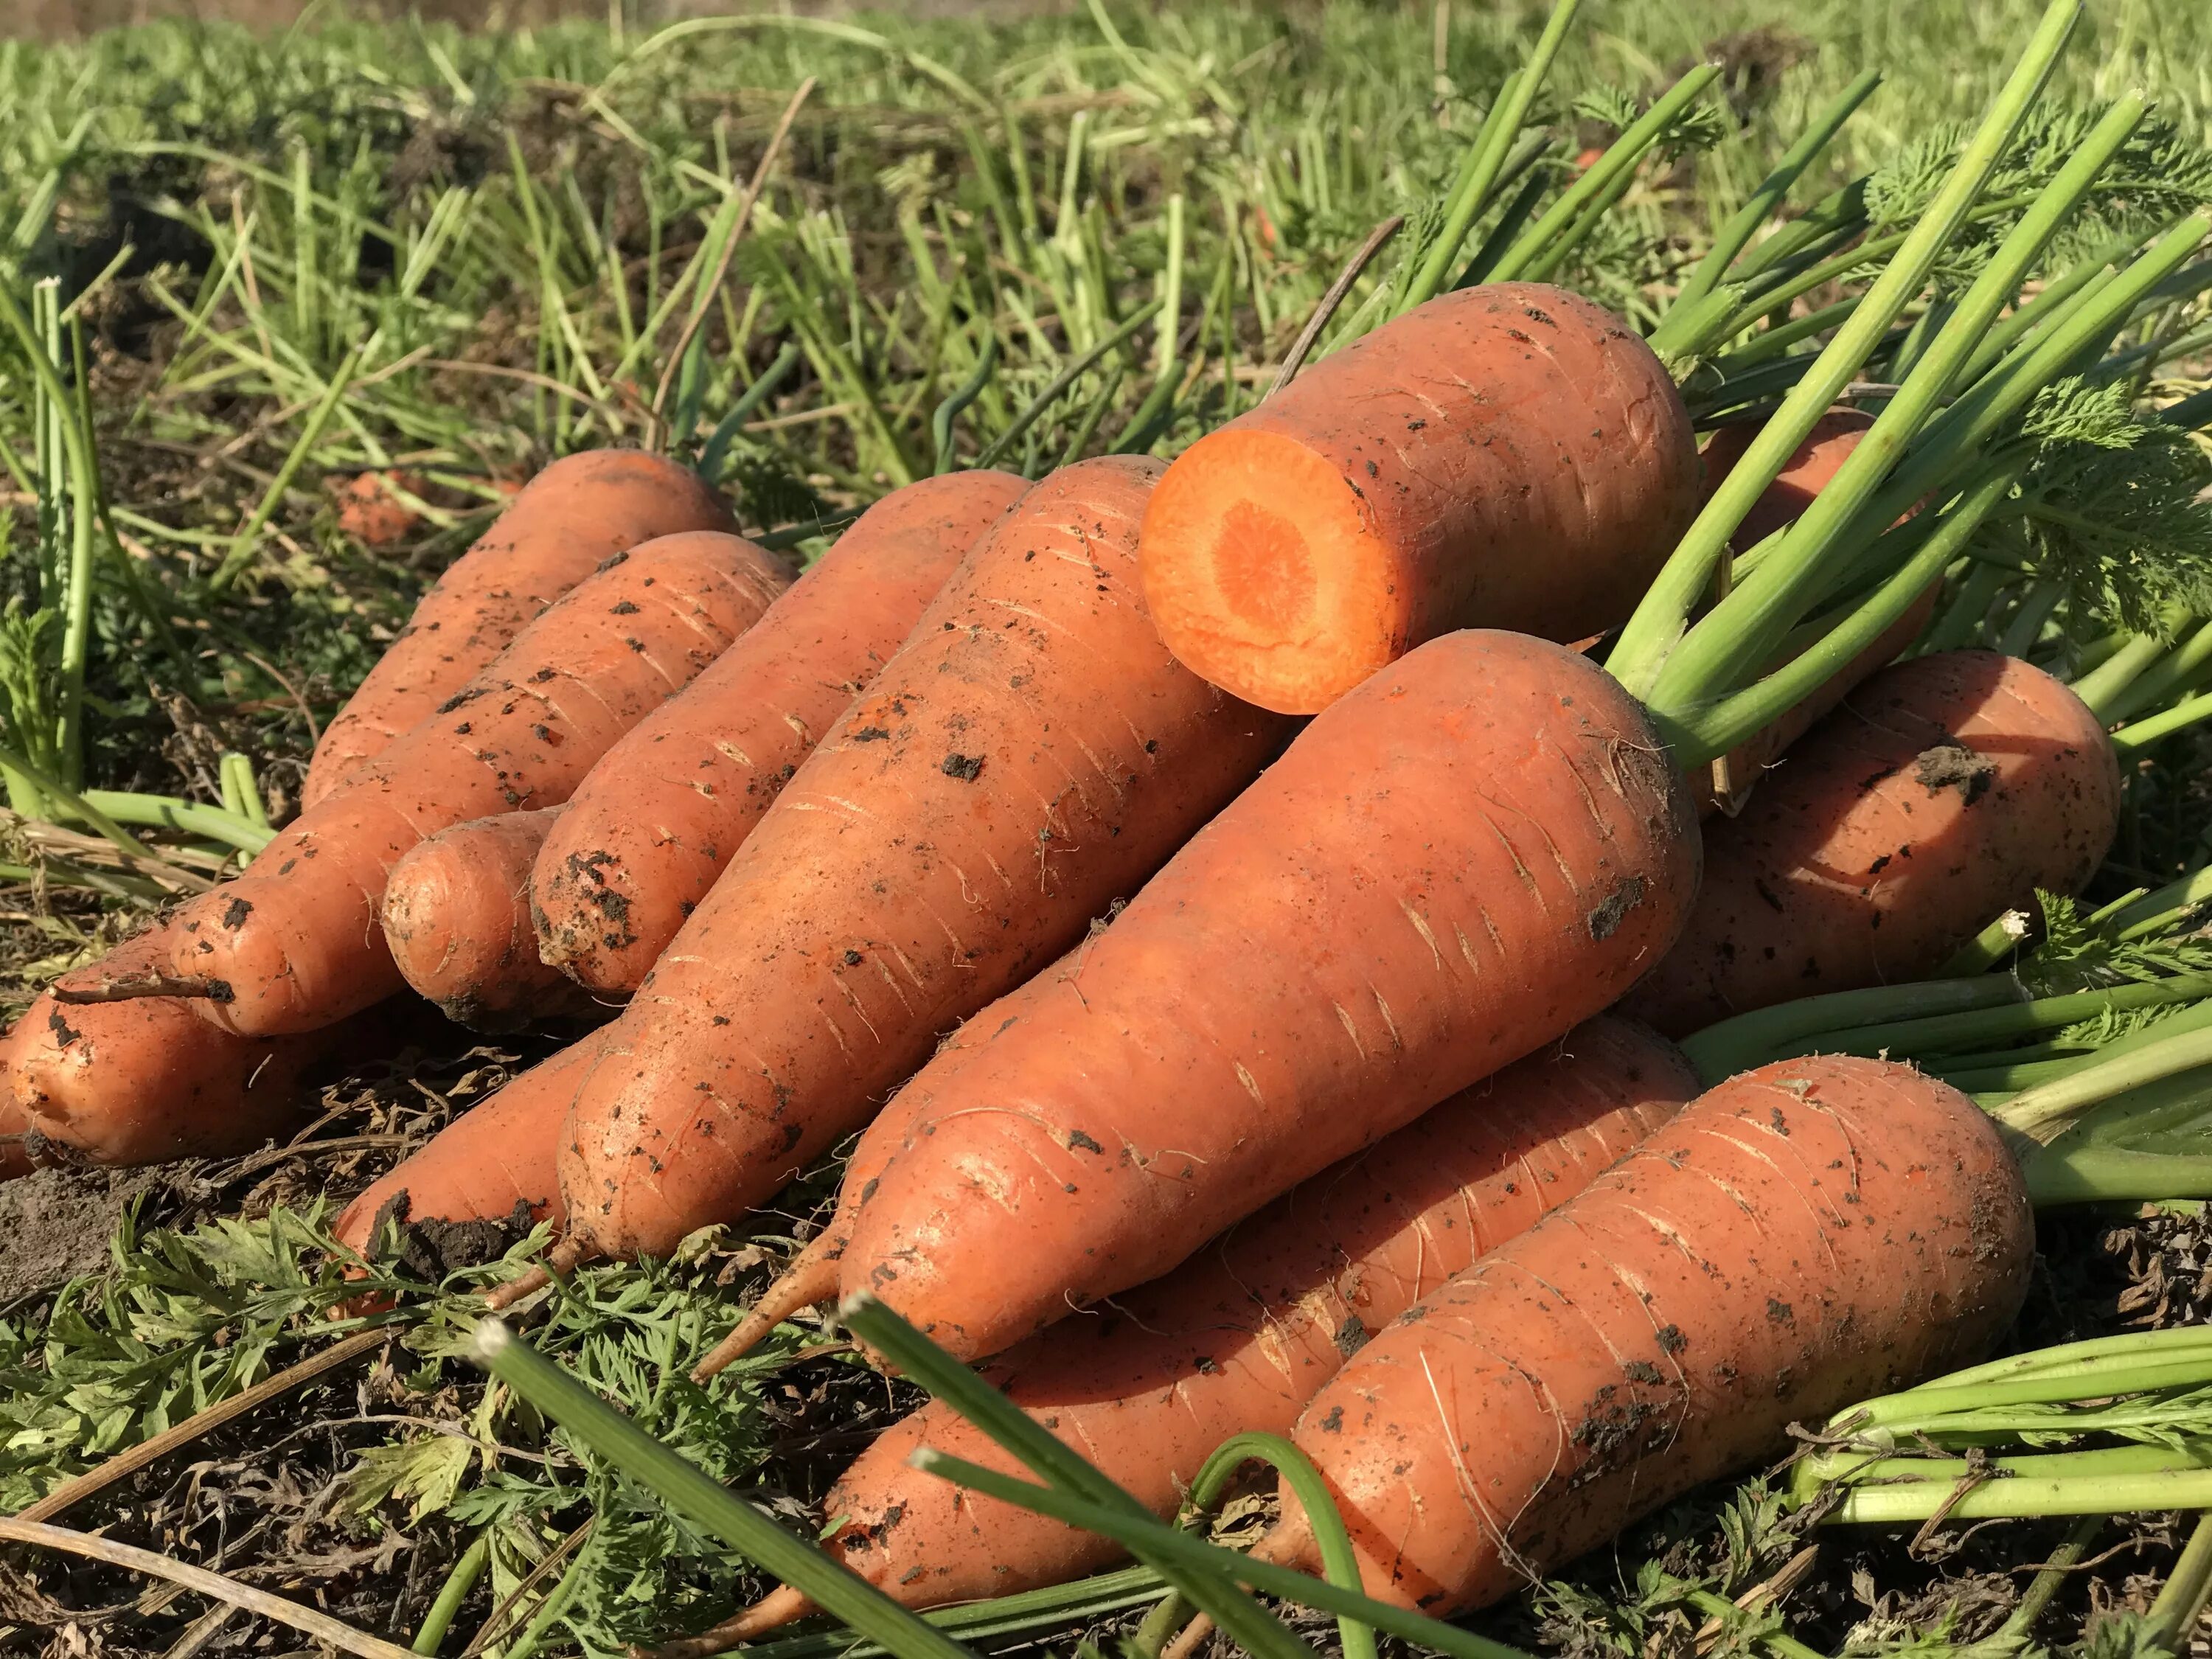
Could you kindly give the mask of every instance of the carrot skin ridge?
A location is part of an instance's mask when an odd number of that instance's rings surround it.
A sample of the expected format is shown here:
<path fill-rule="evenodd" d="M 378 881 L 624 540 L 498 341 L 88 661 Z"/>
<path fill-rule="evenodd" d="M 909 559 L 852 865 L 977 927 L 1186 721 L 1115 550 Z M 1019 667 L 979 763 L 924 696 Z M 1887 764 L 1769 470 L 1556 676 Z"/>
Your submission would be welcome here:
<path fill-rule="evenodd" d="M 302 810 L 316 805 L 356 769 L 427 717 L 492 661 L 532 619 L 613 556 L 655 537 L 691 531 L 736 532 L 726 506 L 688 469 L 641 452 L 601 450 L 567 457 L 538 472 L 471 549 L 446 570 L 418 604 L 406 627 L 321 736 L 302 793 Z"/>
<path fill-rule="evenodd" d="M 1036 1012 L 995 1031 L 952 1079 L 933 1060 L 908 1087 L 937 1094 L 859 1211 L 840 1275 L 847 1293 L 873 1288 L 940 1345 L 970 1358 L 999 1351 L 1076 1308 L 1158 1275 L 1244 1213 L 1601 1011 L 1674 943 L 1698 880 L 1698 839 L 1685 787 L 1618 683 L 1569 650 L 1523 636 L 1470 629 L 1422 646 L 1316 718 L 1258 781 L 1194 838 L 1087 947 L 1079 970 L 1039 981 Z"/>
<path fill-rule="evenodd" d="M 873 1115 L 883 1097 L 925 1060 L 940 1033 L 1069 948 L 1255 775 L 1280 744 L 1287 722 L 1231 700 L 1173 661 L 1146 616 L 1134 568 L 1137 520 L 1160 464 L 1109 457 L 1066 468 L 1030 489 L 969 554 L 896 655 L 805 761 L 614 1024 L 560 1139 L 562 1180 L 574 1223 L 605 1254 L 663 1253 L 697 1226 L 743 1215 Z"/>
<path fill-rule="evenodd" d="M 1029 487 L 1013 474 L 972 470 L 900 489 L 874 505 L 697 680 L 622 737 L 578 787 L 567 816 L 548 837 L 531 884 L 534 922 L 542 957 L 591 990 L 628 997 L 712 887 L 744 838 L 846 706 L 873 680 L 974 543 Z"/>
<path fill-rule="evenodd" d="M 176 972 L 222 981 L 233 999 L 198 1005 L 203 1018 L 241 1033 L 314 1030 L 401 988 L 377 915 L 392 864 L 431 833 L 460 822 L 562 803 L 615 739 L 702 670 L 790 584 L 789 568 L 750 544 L 717 532 L 690 532 L 646 543 L 551 606 L 441 713 L 398 739 L 276 837 L 240 875 L 179 911 Z"/>

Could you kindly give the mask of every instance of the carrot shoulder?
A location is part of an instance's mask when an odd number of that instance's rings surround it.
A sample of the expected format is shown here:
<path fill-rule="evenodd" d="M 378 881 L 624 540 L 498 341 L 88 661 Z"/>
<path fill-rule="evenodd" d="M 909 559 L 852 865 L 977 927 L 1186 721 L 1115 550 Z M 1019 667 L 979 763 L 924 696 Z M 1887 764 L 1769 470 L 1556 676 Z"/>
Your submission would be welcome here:
<path fill-rule="evenodd" d="M 549 609 L 484 673 L 271 841 L 240 878 L 189 903 L 177 915 L 175 972 L 221 985 L 228 1000 L 198 1003 L 204 1016 L 239 1032 L 262 1034 L 318 1029 L 398 990 L 402 983 L 378 921 L 389 872 L 400 857 L 436 830 L 473 819 L 560 804 L 617 738 L 691 679 L 766 610 L 790 577 L 771 556 L 735 537 L 697 532 L 646 544 Z"/>
<path fill-rule="evenodd" d="M 599 1250 L 664 1252 L 696 1226 L 736 1218 L 871 1116 L 890 1090 L 927 1058 L 939 1035 L 1066 950 L 1252 777 L 1281 741 L 1285 722 L 1237 702 L 1174 663 L 1146 613 L 1134 568 L 1137 519 L 1161 468 L 1151 460 L 1115 457 L 1067 467 L 1032 488 L 975 549 L 893 659 L 803 763 L 614 1025 L 562 1135 L 562 1180 L 575 1228 Z"/>
<path fill-rule="evenodd" d="M 395 965 L 408 986 L 461 1024 L 485 1031 L 510 1031 L 557 1020 L 591 1018 L 597 1005 L 557 969 L 541 961 L 530 909 L 532 869 L 550 832 L 568 808 L 556 806 L 468 821 L 440 831 L 403 855 L 391 870 L 381 908 L 381 930 Z"/>
<path fill-rule="evenodd" d="M 922 480 L 878 501 L 700 679 L 620 740 L 585 781 L 540 857 L 532 889 L 541 957 L 590 989 L 616 996 L 633 992 L 816 742 L 897 648 L 973 544 L 1029 487 L 1019 477 L 986 469 Z"/>
<path fill-rule="evenodd" d="M 1795 745 L 1739 817 L 1707 826 L 1707 878 L 1680 942 L 1625 1002 L 1623 1010 L 1671 1035 L 1800 996 L 1924 976 L 2008 907 L 2033 902 L 2035 889 L 2077 892 L 2100 865 L 2118 826 L 2119 780 L 2113 751 L 2095 717 L 2066 686 L 2029 664 L 1991 653 L 1964 650 L 1912 659 L 1877 673 Z"/>
<path fill-rule="evenodd" d="M 1689 417 L 1662 364 L 1618 318 L 1572 293 L 1542 284 L 1506 283 L 1474 287 L 1437 298 L 1307 369 L 1290 387 L 1195 443 L 1170 468 L 1145 517 L 1143 562 L 1146 596 L 1170 649 L 1201 676 L 1264 708 L 1313 714 L 1422 641 L 1460 627 L 1494 628 L 1571 641 L 1623 621 L 1697 511 L 1698 473 Z"/>
<path fill-rule="evenodd" d="M 690 531 L 735 531 L 727 507 L 688 467 L 639 451 L 589 451 L 555 462 L 538 473 L 486 532 L 422 597 L 408 624 L 321 737 L 302 793 L 302 806 L 312 807 L 361 764 L 423 720 L 500 653 L 532 619 L 611 556 L 653 538 Z"/>
<path fill-rule="evenodd" d="M 1316 1462 L 1346 1520 L 1368 1594 L 1445 1616 L 1491 1602 L 1590 1548 L 1695 1486 L 1782 1451 L 1787 1426 L 1976 1358 L 2010 1322 L 2024 1300 L 2034 1234 L 2024 1185 L 1993 1124 L 1964 1096 L 1901 1065 L 1848 1057 L 1784 1061 L 1732 1079 L 1704 1095 L 1575 1198 L 1415 1306 L 1359 1352 L 1304 1410 L 1295 1442 Z M 1292 1501 L 1268 1558 L 1319 1565 Z"/>
<path fill-rule="evenodd" d="M 1469 630 L 1422 646 L 1316 718 L 1276 763 L 1146 886 L 1025 1019 L 950 1079 L 860 1210 L 841 1270 L 844 1289 L 870 1288 L 943 1345 L 968 1357 L 996 1352 L 1066 1313 L 1163 1273 L 1239 1217 L 1609 1006 L 1673 941 L 1696 887 L 1699 843 L 1686 793 L 1636 702 L 1603 672 L 1567 649 L 1522 635 Z"/>

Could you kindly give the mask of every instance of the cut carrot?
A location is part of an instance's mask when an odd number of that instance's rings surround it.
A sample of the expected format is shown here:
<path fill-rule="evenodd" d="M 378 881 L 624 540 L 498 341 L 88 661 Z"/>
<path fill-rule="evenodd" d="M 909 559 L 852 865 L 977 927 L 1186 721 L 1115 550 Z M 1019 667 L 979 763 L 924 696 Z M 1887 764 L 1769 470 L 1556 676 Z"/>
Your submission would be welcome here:
<path fill-rule="evenodd" d="M 403 985 L 378 921 L 391 866 L 429 835 L 459 822 L 560 804 L 618 737 L 691 679 L 762 614 L 791 580 L 787 568 L 748 542 L 714 532 L 690 532 L 647 543 L 548 610 L 476 681 L 272 840 L 239 878 L 191 902 L 177 915 L 175 973 L 222 987 L 225 1000 L 197 1003 L 204 1018 L 245 1034 L 316 1030 L 392 994 Z"/>
<path fill-rule="evenodd" d="M 425 719 L 509 645 L 526 625 L 611 557 L 650 538 L 689 531 L 735 532 L 727 507 L 688 467 L 641 452 L 605 450 L 572 455 L 545 468 L 422 599 L 407 626 L 321 736 L 302 793 L 302 807 L 313 807 L 356 768 Z"/>
<path fill-rule="evenodd" d="M 2026 1189 L 1995 1126 L 1963 1095 L 1905 1066 L 1852 1057 L 1784 1060 L 1732 1079 L 1703 1096 L 1577 1196 L 1417 1305 L 1356 1356 L 1304 1410 L 1295 1442 L 1318 1467 L 1348 1526 L 1368 1595 L 1443 1616 L 1494 1601 L 1589 1549 L 1694 1486 L 1784 1450 L 1786 1427 L 1974 1358 L 2008 1325 L 2025 1297 L 2035 1242 Z M 1266 1558 L 1318 1571 L 1320 1563 L 1294 1498 Z"/>
<path fill-rule="evenodd" d="M 1164 1272 L 1241 1216 L 1605 1008 L 1672 945 L 1697 886 L 1699 842 L 1686 792 L 1637 702 L 1599 668 L 1567 649 L 1522 635 L 1471 630 L 1424 645 L 1318 716 L 1254 787 L 1198 835 L 1097 939 L 1036 1012 L 961 1064 L 860 1209 L 840 1273 L 847 1293 L 864 1286 L 963 1358 L 997 1352 L 1054 1320 Z"/>
<path fill-rule="evenodd" d="M 1145 517 L 1142 556 L 1146 597 L 1171 651 L 1202 677 L 1260 706 L 1302 714 L 1318 711 L 1413 647 L 1451 629 L 1478 625 L 1572 641 L 1622 622 L 1698 509 L 1698 470 L 1689 417 L 1662 364 L 1616 317 L 1576 295 L 1541 284 L 1502 283 L 1463 289 L 1431 301 L 1305 370 L 1289 387 L 1190 447 L 1170 470 Z"/>
<path fill-rule="evenodd" d="M 551 833 L 532 886 L 541 955 L 584 986 L 612 996 L 633 992 L 820 737 L 897 648 L 970 547 L 1029 486 L 1007 472 L 974 471 L 922 480 L 878 501 L 700 679 L 619 741 L 579 788 L 567 818 Z"/>

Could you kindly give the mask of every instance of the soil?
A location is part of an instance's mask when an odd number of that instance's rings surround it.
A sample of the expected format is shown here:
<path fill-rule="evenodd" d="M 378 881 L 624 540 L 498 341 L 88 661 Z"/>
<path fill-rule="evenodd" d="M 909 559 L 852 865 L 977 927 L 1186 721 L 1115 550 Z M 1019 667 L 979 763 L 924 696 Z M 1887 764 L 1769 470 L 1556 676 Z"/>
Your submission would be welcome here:
<path fill-rule="evenodd" d="M 70 1279 L 99 1269 L 109 1260 L 108 1241 L 132 1202 L 167 1185 L 166 1172 L 159 1169 L 83 1170 L 45 1168 L 17 1180 L 0 1183 L 0 1237 L 7 1244 L 0 1252 L 0 1308 L 56 1287 Z"/>

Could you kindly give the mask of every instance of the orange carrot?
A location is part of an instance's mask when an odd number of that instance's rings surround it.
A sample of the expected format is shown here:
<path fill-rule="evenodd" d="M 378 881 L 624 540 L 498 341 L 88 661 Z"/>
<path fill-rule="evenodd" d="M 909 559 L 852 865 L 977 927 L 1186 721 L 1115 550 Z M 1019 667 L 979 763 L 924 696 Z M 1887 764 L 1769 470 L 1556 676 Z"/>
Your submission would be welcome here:
<path fill-rule="evenodd" d="M 263 1034 L 318 1029 L 397 991 L 403 984 L 377 923 L 390 868 L 429 834 L 464 821 L 561 803 L 619 736 L 696 676 L 763 613 L 790 580 L 787 568 L 750 543 L 715 532 L 690 532 L 648 542 L 554 605 L 439 714 L 402 738 L 270 842 L 240 878 L 187 904 L 177 915 L 175 972 L 209 983 L 222 999 L 199 1002 L 204 1016 L 240 1033 Z"/>
<path fill-rule="evenodd" d="M 556 968 L 542 963 L 529 911 L 532 866 L 566 807 L 557 806 L 474 820 L 438 832 L 402 856 L 391 870 L 381 909 L 383 936 L 398 971 L 409 986 L 462 1025 L 494 1032 L 598 1015 L 600 1006 Z"/>
<path fill-rule="evenodd" d="M 939 1034 L 1067 949 L 1249 781 L 1280 743 L 1285 722 L 1237 702 L 1174 663 L 1144 610 L 1135 568 L 1137 518 L 1161 468 L 1152 460 L 1112 457 L 1066 468 L 1033 488 L 971 552 L 906 643 L 788 783 L 615 1024 L 561 1135 L 562 1184 L 580 1240 L 607 1254 L 661 1253 L 698 1226 L 737 1218 L 869 1118 L 886 1094 L 927 1058 Z"/>
<path fill-rule="evenodd" d="M 1365 1152 L 1312 1178 L 1165 1278 L 1117 1298 L 1102 1315 L 1063 1326 L 1009 1352 L 986 1370 L 996 1387 L 1165 1519 L 1217 1444 L 1238 1431 L 1289 1433 L 1303 1405 L 1368 1340 L 1405 1309 L 1570 1197 L 1698 1092 L 1696 1072 L 1670 1043 L 1630 1023 L 1602 1017 L 1426 1112 Z M 914 1607 L 997 1596 L 1065 1582 L 1111 1564 L 1121 1553 L 1112 1542 L 914 1473 L 906 1459 L 921 1444 L 1015 1474 L 1023 1472 L 986 1435 L 934 1403 L 890 1428 L 865 1450 L 824 1499 L 823 1514 L 843 1518 L 827 1548 L 886 1594 Z M 786 1589 L 717 1632 L 659 1650 L 657 1659 L 709 1655 L 809 1608 Z"/>
<path fill-rule="evenodd" d="M 426 484 L 417 475 L 394 469 L 362 472 L 331 488 L 337 503 L 338 528 L 374 550 L 392 547 L 415 532 L 421 524 L 420 514 L 397 495 L 399 489 L 419 496 Z"/>
<path fill-rule="evenodd" d="M 429 1141 L 356 1198 L 340 1215 L 332 1231 L 338 1242 L 362 1254 L 370 1250 L 380 1220 L 387 1217 L 403 1224 L 515 1218 L 565 1225 L 550 1137 L 541 1131 L 548 1118 L 557 1122 L 596 1051 L 596 1038 L 588 1036 L 519 1077 L 457 1118 Z"/>
<path fill-rule="evenodd" d="M 2013 1319 L 2027 1291 L 2034 1237 L 2025 1187 L 1993 1124 L 1958 1091 L 1904 1066 L 1859 1058 L 1809 1058 L 1773 1064 L 1712 1089 L 1559 1210 L 1413 1307 L 1346 1365 L 1304 1410 L 1295 1441 L 1319 1468 L 1347 1523 L 1368 1595 L 1443 1616 L 1492 1602 L 1590 1548 L 1692 1487 L 1784 1450 L 1787 1426 L 1975 1358 Z M 1286 1494 L 1284 1522 L 1260 1547 L 1270 1560 L 1320 1568 L 1303 1514 Z"/>
<path fill-rule="evenodd" d="M 1000 471 L 975 471 L 923 480 L 873 505 L 738 644 L 688 689 L 623 738 L 586 780 L 539 860 L 532 890 L 541 956 L 590 989 L 623 996 L 633 992 L 817 739 L 896 649 L 971 545 L 1029 487 L 1024 479 Z"/>
<path fill-rule="evenodd" d="M 1699 843 L 1686 793 L 1638 704 L 1599 668 L 1569 650 L 1522 635 L 1470 630 L 1422 646 L 1316 719 L 1263 778 L 1195 837 L 1052 986 L 1042 1007 L 960 1066 L 860 1209 L 840 1274 L 846 1291 L 866 1286 L 962 1358 L 995 1352 L 1068 1312 L 1164 1272 L 1239 1217 L 1609 1006 L 1674 940 L 1697 884 Z"/>
<path fill-rule="evenodd" d="M 302 806 L 312 807 L 359 766 L 426 718 L 507 647 L 529 622 L 613 556 L 653 538 L 689 531 L 735 531 L 726 507 L 687 467 L 640 452 L 608 450 L 572 455 L 543 470 L 477 542 L 447 569 L 418 604 L 408 624 L 321 737 L 303 790 Z"/>
<path fill-rule="evenodd" d="M 2027 663 L 1987 652 L 1958 651 L 1912 659 L 1875 675 L 1793 748 L 1740 817 L 1709 827 L 1706 881 L 1680 944 L 1623 1004 L 1625 1011 L 1672 1035 L 1799 996 L 1925 976 L 2007 908 L 2033 902 L 2034 889 L 2077 892 L 2100 865 L 2118 825 L 2119 786 L 2114 755 L 2096 718 L 2065 685 Z"/>
<path fill-rule="evenodd" d="M 245 1152 L 290 1129 L 298 1122 L 302 1073 L 332 1051 L 335 1034 L 271 1039 L 241 1038 L 197 1018 L 187 1004 L 165 997 L 64 1004 L 50 991 L 33 1003 L 9 1038 L 8 1094 L 22 1125 L 74 1158 L 106 1165 L 135 1165 Z M 95 992 L 167 970 L 175 941 L 173 930 L 157 927 L 127 940 L 99 962 L 65 973 L 56 984 L 65 991 Z"/>
<path fill-rule="evenodd" d="M 1698 470 L 1688 416 L 1662 364 L 1616 317 L 1574 294 L 1542 284 L 1497 283 L 1443 295 L 1309 368 L 1291 386 L 1193 445 L 1170 468 L 1145 517 L 1142 559 L 1146 597 L 1170 650 L 1201 676 L 1262 707 L 1315 713 L 1413 646 L 1452 629 L 1480 625 L 1571 641 L 1620 623 L 1644 592 L 1698 509 Z"/>

